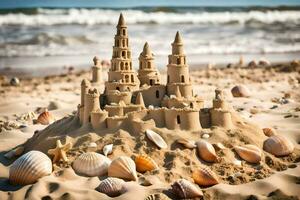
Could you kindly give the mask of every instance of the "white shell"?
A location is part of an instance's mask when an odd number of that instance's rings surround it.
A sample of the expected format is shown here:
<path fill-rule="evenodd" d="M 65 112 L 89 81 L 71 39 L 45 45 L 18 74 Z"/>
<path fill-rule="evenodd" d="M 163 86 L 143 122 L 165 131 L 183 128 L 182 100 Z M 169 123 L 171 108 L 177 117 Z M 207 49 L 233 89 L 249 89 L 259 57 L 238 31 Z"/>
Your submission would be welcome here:
<path fill-rule="evenodd" d="M 96 151 L 97 149 L 97 144 L 94 142 L 90 142 L 92 143 L 89 143 L 88 147 L 88 151 Z"/>
<path fill-rule="evenodd" d="M 115 197 L 120 195 L 125 192 L 125 190 L 123 186 L 125 182 L 122 179 L 110 177 L 101 182 L 100 185 L 95 189 L 98 191 L 107 195 L 111 197 Z"/>
<path fill-rule="evenodd" d="M 128 180 L 132 180 L 136 181 L 137 180 L 136 167 L 135 163 L 130 157 L 124 156 L 120 156 L 112 161 L 108 169 L 108 176 L 120 178 Z"/>
<path fill-rule="evenodd" d="M 103 148 L 103 154 L 106 156 L 112 153 L 113 145 L 114 144 L 107 144 L 109 145 L 105 145 Z"/>
<path fill-rule="evenodd" d="M 106 174 L 108 170 L 108 166 L 109 166 L 111 162 L 110 159 L 100 154 L 93 152 L 88 152 L 80 155 L 73 163 L 73 168 L 76 173 L 81 174 L 88 176 L 101 176 Z"/>
<path fill-rule="evenodd" d="M 9 179 L 10 183 L 14 184 L 23 185 L 35 183 L 38 179 L 44 176 L 46 176 L 52 173 L 52 163 L 49 157 L 45 154 L 39 151 L 30 151 L 18 158 L 11 166 L 9 172 Z"/>
<path fill-rule="evenodd" d="M 164 140 L 160 135 L 155 132 L 151 130 L 147 129 L 146 132 L 146 134 L 148 138 L 149 139 L 156 144 L 159 148 L 164 149 L 168 147 L 166 146 L 168 146 Z"/>
<path fill-rule="evenodd" d="M 211 136 L 208 134 L 203 134 L 201 137 L 205 139 L 207 139 Z"/>

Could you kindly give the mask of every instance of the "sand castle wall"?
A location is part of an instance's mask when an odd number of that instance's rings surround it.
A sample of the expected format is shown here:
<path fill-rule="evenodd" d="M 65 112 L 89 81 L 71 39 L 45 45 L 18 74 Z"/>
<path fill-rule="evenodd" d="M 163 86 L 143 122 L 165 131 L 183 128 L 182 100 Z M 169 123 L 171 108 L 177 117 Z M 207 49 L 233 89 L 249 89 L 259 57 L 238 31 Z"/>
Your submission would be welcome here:
<path fill-rule="evenodd" d="M 107 93 L 106 97 L 107 97 L 106 99 L 108 104 L 116 103 L 117 104 L 121 101 L 122 101 L 126 104 L 130 104 L 131 103 L 132 93 L 130 92 L 123 92 L 115 91 L 111 91 Z"/>
<path fill-rule="evenodd" d="M 213 126 L 217 126 L 221 127 L 226 128 L 228 129 L 233 127 L 233 125 L 230 111 L 221 109 L 211 109 L 210 114 L 211 112 L 211 125 Z"/>
<path fill-rule="evenodd" d="M 188 97 L 192 97 L 193 95 L 193 88 L 191 84 L 175 83 L 171 83 L 173 84 L 167 84 L 167 91 L 168 95 L 174 95 L 176 94 L 176 90 L 178 86 L 180 91 L 180 92 L 182 96 L 188 98 Z"/>
<path fill-rule="evenodd" d="M 147 129 L 151 129 L 155 127 L 156 125 L 154 120 L 152 119 L 144 121 L 139 119 L 135 119 L 131 121 L 134 133 L 136 134 L 140 134 L 145 132 Z"/>
<path fill-rule="evenodd" d="M 143 110 L 142 109 L 141 105 L 135 105 L 131 104 L 133 105 L 128 105 L 123 108 L 124 112 L 124 116 L 125 115 L 130 112 L 137 111 Z"/>
<path fill-rule="evenodd" d="M 166 87 L 163 85 L 154 85 L 138 91 L 142 93 L 142 94 L 145 105 L 147 108 L 150 105 L 157 106 L 161 106 L 161 102 L 163 99 L 166 93 Z"/>
<path fill-rule="evenodd" d="M 96 110 L 100 110 L 99 94 L 97 90 L 98 89 L 90 89 L 85 95 L 84 103 L 85 101 L 84 109 L 83 124 L 86 124 L 90 122 L 91 118 L 90 119 L 90 114 L 91 112 Z"/>
<path fill-rule="evenodd" d="M 165 108 L 153 108 L 155 109 L 150 109 L 148 110 L 149 114 L 149 118 L 153 119 L 155 121 L 156 127 L 165 127 L 166 125 L 165 120 L 166 122 L 165 117 Z"/>
<path fill-rule="evenodd" d="M 117 105 L 107 105 L 106 104 L 105 109 L 108 113 L 109 118 L 110 117 L 117 116 L 123 116 L 124 114 L 123 106 Z"/>
<path fill-rule="evenodd" d="M 123 127 L 123 125 L 126 125 L 127 120 L 127 116 L 116 116 L 114 117 L 109 117 L 105 120 L 107 120 L 107 128 L 110 129 L 115 130 L 119 129 Z"/>
<path fill-rule="evenodd" d="M 199 111 L 191 109 L 166 109 L 165 112 L 165 117 L 166 127 L 169 129 L 174 129 L 193 130 L 197 130 L 201 129 L 201 126 L 199 118 Z"/>
<path fill-rule="evenodd" d="M 91 114 L 91 123 L 94 130 L 105 129 L 107 128 L 106 119 L 108 117 L 108 113 L 105 111 L 98 110 L 96 111 L 92 111 Z"/>
<path fill-rule="evenodd" d="M 210 128 L 211 126 L 211 118 L 210 109 L 204 108 L 205 109 L 201 109 L 199 113 L 200 113 L 200 123 L 202 128 Z"/>

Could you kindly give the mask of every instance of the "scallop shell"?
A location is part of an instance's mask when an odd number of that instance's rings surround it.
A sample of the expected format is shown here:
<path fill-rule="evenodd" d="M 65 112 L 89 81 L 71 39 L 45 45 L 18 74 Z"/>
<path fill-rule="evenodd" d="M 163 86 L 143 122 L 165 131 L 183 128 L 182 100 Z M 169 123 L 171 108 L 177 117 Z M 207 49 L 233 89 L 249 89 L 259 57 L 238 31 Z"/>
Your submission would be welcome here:
<path fill-rule="evenodd" d="M 247 87 L 246 87 L 242 85 L 238 85 L 236 86 L 231 89 L 231 94 L 232 92 L 233 97 L 248 97 L 250 96 L 250 92 Z"/>
<path fill-rule="evenodd" d="M 112 153 L 113 145 L 114 144 L 107 144 L 109 145 L 105 145 L 103 148 L 103 154 L 106 156 Z"/>
<path fill-rule="evenodd" d="M 125 192 L 125 190 L 123 186 L 125 182 L 124 180 L 117 178 L 109 177 L 102 181 L 100 184 L 96 189 L 98 191 L 107 195 L 111 197 L 115 197 L 120 195 Z"/>
<path fill-rule="evenodd" d="M 135 158 L 135 162 L 137 171 L 143 173 L 147 171 L 150 171 L 158 169 L 158 166 L 154 160 L 148 156 L 144 155 L 140 155 Z"/>
<path fill-rule="evenodd" d="M 253 163 L 259 163 L 261 160 L 261 156 L 262 152 L 261 151 L 257 146 L 253 145 L 246 145 L 242 146 L 235 146 L 234 148 L 237 153 L 240 157 L 248 162 Z"/>
<path fill-rule="evenodd" d="M 293 152 L 294 148 L 294 146 L 292 142 L 290 141 L 285 137 L 281 135 L 275 135 L 268 138 L 268 139 L 264 141 L 263 148 L 266 151 L 276 156 L 284 156 L 288 155 Z"/>
<path fill-rule="evenodd" d="M 111 163 L 110 159 L 98 153 L 92 152 L 88 152 L 80 155 L 73 163 L 73 168 L 76 173 L 81 174 L 88 176 L 101 176 L 107 173 L 108 167 L 110 164 Z"/>
<path fill-rule="evenodd" d="M 275 135 L 276 135 L 276 131 L 274 129 L 270 128 L 263 128 L 263 133 L 264 131 L 265 136 L 269 137 Z"/>
<path fill-rule="evenodd" d="M 47 125 L 50 124 L 55 121 L 54 117 L 53 116 L 50 112 L 46 110 L 47 111 L 42 112 L 39 116 L 38 115 L 37 122 L 43 125 Z"/>
<path fill-rule="evenodd" d="M 146 132 L 147 137 L 153 142 L 160 148 L 163 149 L 167 148 L 167 145 L 163 138 L 158 134 L 155 132 L 151 130 L 147 129 Z"/>
<path fill-rule="evenodd" d="M 181 144 L 187 148 L 188 148 L 192 149 L 196 147 L 195 141 L 190 140 L 182 138 L 180 138 L 176 140 L 176 142 Z"/>
<path fill-rule="evenodd" d="M 9 179 L 10 183 L 17 185 L 23 185 L 35 183 L 38 179 L 44 176 L 51 174 L 52 170 L 52 163 L 49 157 L 45 154 L 39 151 L 30 151 L 18 158 L 11 166 L 9 170 Z"/>
<path fill-rule="evenodd" d="M 192 177 L 195 182 L 196 183 L 201 186 L 211 186 L 219 183 L 219 181 L 217 175 L 211 170 L 208 167 L 202 166 L 201 167 L 194 171 L 193 170 Z"/>
<path fill-rule="evenodd" d="M 172 192 L 178 196 L 178 197 L 183 198 L 194 198 L 203 196 L 203 194 L 200 188 L 194 184 L 187 180 L 183 179 L 180 179 L 176 181 L 171 185 L 172 189 Z"/>
<path fill-rule="evenodd" d="M 196 142 L 197 147 L 200 158 L 207 162 L 217 162 L 218 158 L 215 151 L 214 147 L 208 142 L 204 140 L 200 140 Z"/>
<path fill-rule="evenodd" d="M 133 160 L 129 157 L 124 156 L 120 156 L 112 161 L 108 169 L 108 176 L 120 178 L 128 180 L 132 180 L 136 181 L 137 180 L 136 167 L 136 166 Z"/>

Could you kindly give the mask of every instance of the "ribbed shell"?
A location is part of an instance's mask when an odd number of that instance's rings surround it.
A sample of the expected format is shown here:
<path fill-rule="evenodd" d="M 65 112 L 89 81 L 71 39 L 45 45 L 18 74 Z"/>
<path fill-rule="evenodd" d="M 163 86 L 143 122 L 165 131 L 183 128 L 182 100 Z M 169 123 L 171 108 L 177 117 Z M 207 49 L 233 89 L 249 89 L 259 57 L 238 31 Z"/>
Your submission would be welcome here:
<path fill-rule="evenodd" d="M 214 148 L 213 145 L 208 142 L 204 140 L 200 140 L 196 142 L 197 147 L 200 158 L 207 162 L 217 162 L 218 159 Z"/>
<path fill-rule="evenodd" d="M 183 179 L 180 179 L 176 181 L 171 185 L 172 189 L 172 192 L 178 196 L 178 197 L 183 198 L 193 198 L 203 196 L 203 194 L 200 188 L 194 184 L 187 180 Z"/>
<path fill-rule="evenodd" d="M 285 137 L 280 135 L 275 135 L 268 138 L 268 139 L 264 141 L 263 148 L 266 151 L 276 156 L 284 156 L 288 155 L 293 152 L 294 148 L 294 144 Z"/>
<path fill-rule="evenodd" d="M 50 124 L 55 121 L 55 120 L 52 114 L 46 110 L 46 111 L 43 112 L 38 116 L 37 121 L 38 122 L 43 125 L 47 125 Z"/>
<path fill-rule="evenodd" d="M 121 178 L 127 180 L 131 180 L 135 181 L 137 180 L 136 167 L 135 163 L 130 157 L 124 156 L 120 156 L 112 161 L 108 169 L 108 176 L 113 177 Z"/>
<path fill-rule="evenodd" d="M 250 96 L 250 92 L 247 87 L 246 87 L 242 85 L 238 85 L 234 87 L 233 87 L 231 91 L 231 94 L 232 92 L 233 97 L 248 97 Z"/>
<path fill-rule="evenodd" d="M 211 186 L 219 183 L 217 175 L 211 170 L 207 167 L 201 166 L 201 167 L 194 171 L 193 172 L 192 177 L 195 182 L 196 183 L 201 186 Z"/>
<path fill-rule="evenodd" d="M 88 152 L 80 155 L 73 163 L 73 168 L 76 173 L 92 177 L 93 176 L 101 176 L 107 174 L 108 170 L 108 168 L 111 162 L 109 158 L 98 153 L 92 152 Z"/>
<path fill-rule="evenodd" d="M 275 135 L 276 135 L 276 131 L 274 129 L 270 128 L 263 128 L 263 130 L 264 134 L 268 137 Z"/>
<path fill-rule="evenodd" d="M 18 158 L 11 166 L 9 172 L 9 179 L 10 183 L 17 185 L 23 185 L 35 183 L 38 179 L 44 176 L 46 176 L 52 173 L 52 163 L 48 156 L 43 153 L 39 151 L 30 151 Z"/>
<path fill-rule="evenodd" d="M 159 168 L 158 167 L 158 166 L 154 160 L 148 156 L 144 155 L 139 155 L 135 158 L 135 162 L 137 171 L 142 173 L 147 171 L 151 171 Z"/>
<path fill-rule="evenodd" d="M 184 138 L 180 138 L 176 140 L 176 142 L 181 144 L 187 148 L 188 148 L 192 149 L 196 147 L 195 141 L 189 140 Z"/>
<path fill-rule="evenodd" d="M 259 163 L 261 159 L 261 155 L 262 153 L 260 149 L 257 146 L 253 145 L 246 145 L 242 146 L 235 146 L 234 148 L 237 153 L 240 157 L 248 162 L 253 163 Z"/>
<path fill-rule="evenodd" d="M 147 129 L 146 132 L 146 136 L 147 134 L 148 139 L 155 143 L 159 148 L 164 149 L 168 147 L 167 143 L 164 140 L 160 135 L 155 132 L 151 130 Z"/>
<path fill-rule="evenodd" d="M 95 189 L 98 191 L 107 195 L 111 197 L 115 197 L 120 195 L 125 192 L 123 185 L 126 182 L 121 179 L 117 178 L 109 177 L 101 182 L 100 185 Z"/>

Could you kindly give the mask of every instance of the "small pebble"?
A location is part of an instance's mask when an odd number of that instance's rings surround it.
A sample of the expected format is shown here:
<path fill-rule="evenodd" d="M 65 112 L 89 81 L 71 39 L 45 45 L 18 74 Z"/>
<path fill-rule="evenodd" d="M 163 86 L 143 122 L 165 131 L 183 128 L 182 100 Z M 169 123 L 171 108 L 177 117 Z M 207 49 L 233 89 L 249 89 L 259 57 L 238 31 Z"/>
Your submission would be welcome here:
<path fill-rule="evenodd" d="M 208 134 L 204 134 L 203 133 L 202 138 L 207 139 L 211 136 Z"/>
<path fill-rule="evenodd" d="M 13 77 L 12 79 L 11 77 L 10 84 L 10 85 L 15 86 L 19 86 L 20 84 L 20 82 L 18 78 L 17 77 Z"/>

